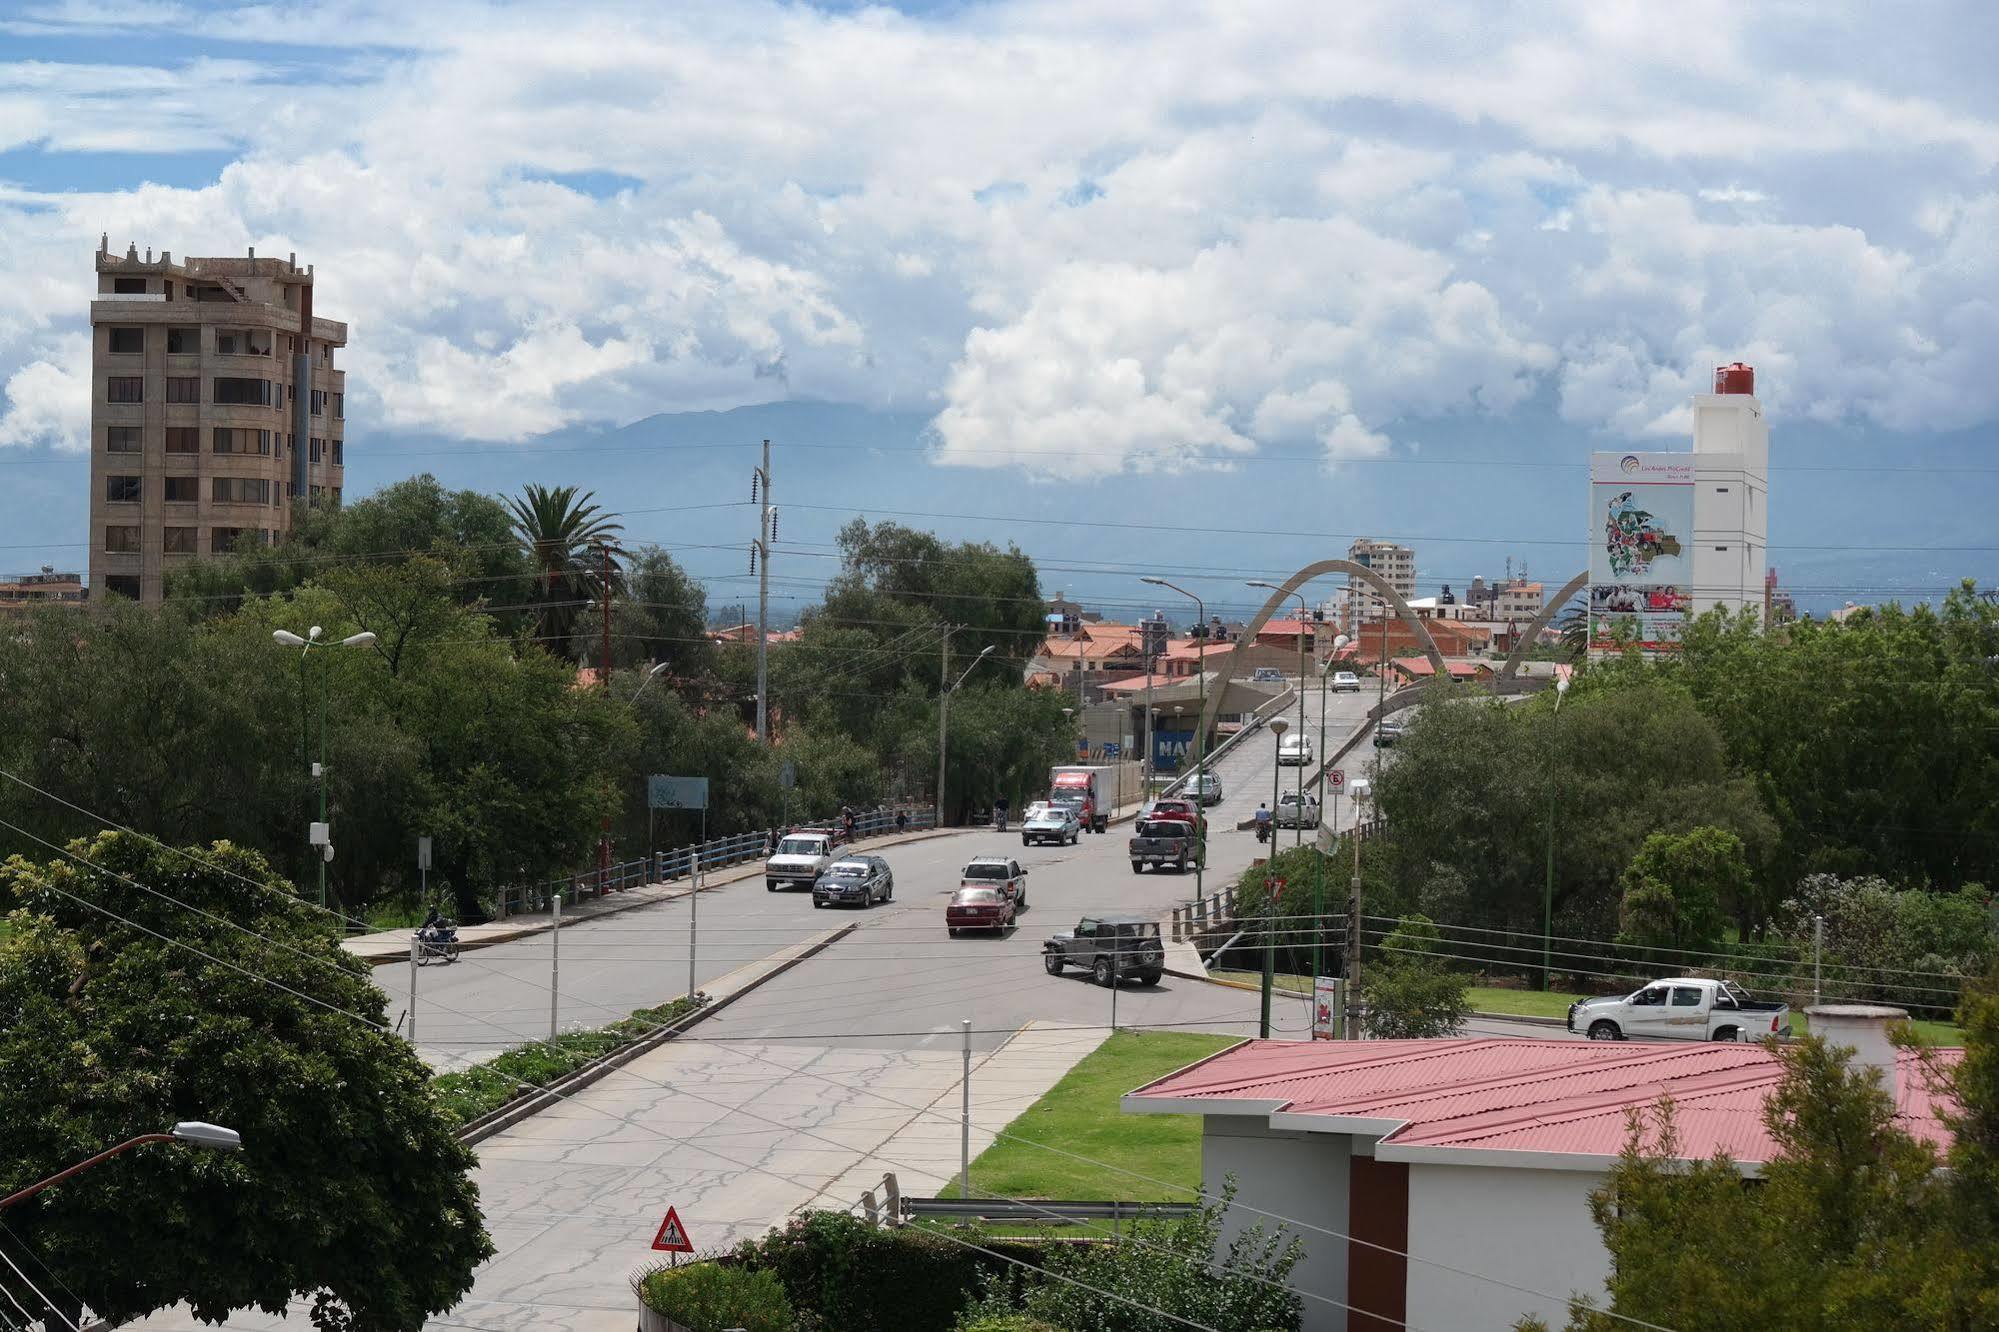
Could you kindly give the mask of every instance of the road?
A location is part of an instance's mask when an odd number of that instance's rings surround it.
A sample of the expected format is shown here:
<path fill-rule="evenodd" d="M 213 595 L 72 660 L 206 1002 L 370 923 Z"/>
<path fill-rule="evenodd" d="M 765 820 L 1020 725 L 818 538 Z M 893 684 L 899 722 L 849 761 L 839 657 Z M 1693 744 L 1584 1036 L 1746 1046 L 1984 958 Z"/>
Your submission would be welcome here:
<path fill-rule="evenodd" d="M 888 1170 L 912 1193 L 930 1192 L 956 1172 L 964 1018 L 972 1021 L 974 1154 L 1107 1033 L 1115 1001 L 1118 1026 L 1255 1034 L 1259 995 L 1169 975 L 1158 986 L 1107 991 L 1076 975 L 1047 976 L 1038 960 L 1041 938 L 1091 912 L 1165 910 L 1193 896 L 1194 876 L 1130 872 L 1121 827 L 1069 847 L 1022 847 L 1016 836 L 974 831 L 889 848 L 896 901 L 867 909 L 815 910 L 805 894 L 768 893 L 756 878 L 702 894 L 699 977 L 704 981 L 848 919 L 859 922 L 853 934 L 741 999 L 690 1033 L 479 1147 L 482 1208 L 500 1253 L 478 1272 L 472 1296 L 433 1326 L 623 1332 L 634 1322 L 626 1276 L 647 1261 L 650 1236 L 672 1203 L 703 1250 L 755 1236 L 804 1204 L 849 1207 Z M 685 990 L 688 909 L 680 900 L 565 929 L 561 942 L 563 1021 L 597 1024 Z M 481 951 L 448 970 L 423 969 L 419 1002 L 425 1050 L 450 1060 L 546 1030 L 548 941 L 544 936 Z M 1015 854 L 1029 871 L 1028 904 L 1016 929 L 1004 937 L 949 939 L 941 917 L 965 859 L 985 850 Z M 1219 761 L 1227 798 L 1211 814 L 1209 885 L 1220 889 L 1260 853 L 1253 834 L 1233 829 L 1268 795 L 1275 743 L 1263 732 Z M 1328 732 L 1343 735 L 1374 700 L 1367 694 L 1332 696 Z M 1300 1038 L 1310 1030 L 1306 1003 L 1277 1000 L 1273 1035 Z M 1549 1028 L 1480 1023 L 1496 1034 L 1548 1035 Z M 162 1314 L 142 1326 L 194 1330 L 184 1315 Z M 239 1314 L 232 1328 L 305 1325 Z M 393 996 L 408 973 L 384 967 L 376 974 Z M 1317 739 L 1317 690 L 1307 695 L 1308 725 Z M 475 1016 L 445 1016 L 444 1004 Z"/>

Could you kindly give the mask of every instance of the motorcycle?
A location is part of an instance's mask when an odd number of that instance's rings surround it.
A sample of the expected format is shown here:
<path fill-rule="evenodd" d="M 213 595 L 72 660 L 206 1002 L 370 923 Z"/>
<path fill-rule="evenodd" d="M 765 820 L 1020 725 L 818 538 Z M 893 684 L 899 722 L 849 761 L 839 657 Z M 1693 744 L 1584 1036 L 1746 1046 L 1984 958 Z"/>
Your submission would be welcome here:
<path fill-rule="evenodd" d="M 435 959 L 446 965 L 456 960 L 459 949 L 456 925 L 450 922 L 442 922 L 437 926 L 427 929 L 419 929 L 415 936 L 417 947 L 416 965 L 425 966 Z"/>
<path fill-rule="evenodd" d="M 1258 822 L 1256 829 L 1256 838 L 1259 844 L 1269 843 L 1271 833 L 1271 825 L 1268 821 Z"/>
<path fill-rule="evenodd" d="M 993 827 L 995 831 L 1003 833 L 1007 830 L 1008 822 L 1007 812 L 1003 810 L 995 810 L 993 816 Z"/>

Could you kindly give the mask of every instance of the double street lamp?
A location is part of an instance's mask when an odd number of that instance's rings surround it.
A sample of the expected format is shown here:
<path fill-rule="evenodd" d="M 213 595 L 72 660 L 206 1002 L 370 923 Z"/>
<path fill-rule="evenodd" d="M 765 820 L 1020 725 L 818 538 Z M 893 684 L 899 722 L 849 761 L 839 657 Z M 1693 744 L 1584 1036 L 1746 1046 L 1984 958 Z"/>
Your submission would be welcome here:
<path fill-rule="evenodd" d="M 333 854 L 327 815 L 327 698 L 330 688 L 326 672 L 322 670 L 320 679 L 319 760 L 311 765 L 311 774 L 318 788 L 318 820 L 309 830 L 308 843 L 319 848 L 318 897 L 320 907 L 325 909 L 327 897 L 326 866 Z M 306 659 L 314 647 L 326 648 L 335 645 L 321 642 L 322 627 L 314 625 L 305 637 L 281 629 L 273 631 L 273 638 L 280 646 L 300 648 L 300 684 L 302 709 L 304 705 Z M 376 634 L 365 631 L 340 640 L 337 646 L 350 648 L 370 645 L 376 642 Z"/>
<path fill-rule="evenodd" d="M 5 1210 L 132 1148 L 152 1143 L 175 1142 L 208 1150 L 230 1152 L 241 1151 L 241 1136 L 234 1130 L 201 1121 L 185 1121 L 175 1124 L 170 1131 L 140 1135 L 94 1155 L 36 1183 L 30 1185 L 0 1199 L 0 1210 Z"/>
<path fill-rule="evenodd" d="M 1544 890 L 1544 925 L 1542 987 L 1544 991 L 1550 988 L 1552 920 L 1552 904 L 1555 875 L 1555 841 L 1556 791 L 1554 778 L 1555 740 L 1559 733 L 1551 731 L 1546 769 L 1548 796 L 1546 867 Z M 1557 679 L 1553 717 L 1558 718 L 1562 700 L 1570 686 L 1570 679 L 1565 676 Z"/>
<path fill-rule="evenodd" d="M 1298 678 L 1298 738 L 1301 745 L 1308 743 L 1305 734 L 1306 717 L 1304 684 L 1305 676 L 1305 639 L 1308 609 L 1306 600 L 1301 593 L 1294 590 L 1288 592 L 1277 584 L 1261 580 L 1250 580 L 1247 585 L 1298 598 L 1300 609 L 1297 638 L 1299 659 Z M 1298 808 L 1298 821 L 1294 846 L 1302 845 L 1302 816 L 1304 801 L 1304 765 L 1300 764 L 1297 783 Z M 1273 826 L 1273 854 L 1276 844 Z M 1273 801 L 1273 825 L 1276 808 Z"/>
<path fill-rule="evenodd" d="M 1259 1034 L 1262 1039 L 1270 1038 L 1272 994 L 1274 979 L 1274 947 L 1278 893 L 1274 887 L 1277 850 L 1277 833 L 1275 817 L 1279 799 L 1283 738 L 1289 727 L 1286 719 L 1279 717 L 1271 720 L 1269 727 L 1276 741 L 1277 754 L 1273 762 L 1273 796 L 1271 808 L 1269 853 L 1265 871 L 1265 950 L 1262 977 Z"/>

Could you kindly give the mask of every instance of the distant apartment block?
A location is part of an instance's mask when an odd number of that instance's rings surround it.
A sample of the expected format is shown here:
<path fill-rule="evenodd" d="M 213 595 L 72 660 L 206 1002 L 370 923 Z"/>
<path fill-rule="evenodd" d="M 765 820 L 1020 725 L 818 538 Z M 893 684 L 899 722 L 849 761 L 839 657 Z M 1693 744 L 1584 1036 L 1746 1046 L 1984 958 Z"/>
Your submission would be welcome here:
<path fill-rule="evenodd" d="M 289 258 L 190 258 L 175 264 L 167 251 L 113 255 L 105 240 L 94 257 L 99 286 L 90 308 L 92 331 L 91 490 L 88 570 L 93 599 L 115 594 L 157 605 L 167 571 L 180 562 L 231 551 L 244 542 L 269 544 L 290 530 L 295 499 L 311 505 L 340 502 L 344 475 L 344 372 L 336 367 L 335 352 L 346 345 L 347 326 L 312 315 L 313 271 Z"/>
<path fill-rule="evenodd" d="M 1351 543 L 1347 559 L 1368 568 L 1383 579 L 1406 600 L 1414 597 L 1415 589 L 1415 558 L 1413 549 L 1389 541 L 1361 538 Z M 1360 576 L 1350 574 L 1348 586 L 1348 613 L 1356 620 L 1380 619 L 1388 611 L 1387 603 Z"/>
<path fill-rule="evenodd" d="M 16 614 L 46 605 L 80 605 L 86 598 L 81 574 L 74 572 L 62 572 L 46 565 L 38 573 L 13 576 L 0 575 L 0 614 Z"/>
<path fill-rule="evenodd" d="M 1545 603 L 1545 588 L 1542 582 L 1530 582 L 1524 578 L 1516 578 L 1496 588 L 1494 603 L 1495 618 L 1502 620 L 1531 620 L 1540 613 Z"/>

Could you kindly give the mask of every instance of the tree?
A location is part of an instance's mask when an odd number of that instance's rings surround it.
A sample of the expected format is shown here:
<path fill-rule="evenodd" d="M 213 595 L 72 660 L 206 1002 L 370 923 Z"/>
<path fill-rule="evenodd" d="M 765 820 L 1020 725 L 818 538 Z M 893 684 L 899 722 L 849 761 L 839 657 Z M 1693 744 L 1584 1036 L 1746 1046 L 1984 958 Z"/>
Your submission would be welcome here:
<path fill-rule="evenodd" d="M 707 607 L 705 590 L 661 547 L 647 545 L 632 553 L 622 575 L 623 594 L 613 603 L 613 667 L 629 668 L 642 664 L 664 664 L 671 679 L 661 682 L 670 686 L 672 680 L 691 681 L 708 674 L 714 654 L 707 637 Z M 589 623 L 578 624 L 569 654 L 577 660 L 594 662 L 600 654 L 598 631 Z"/>
<path fill-rule="evenodd" d="M 1989 976 L 1969 990 L 1959 1017 L 1966 1033 L 1962 1058 L 1951 1063 L 1928 1051 L 1901 1075 L 1931 1078 L 1952 1142 L 1941 1152 L 1903 1129 L 1876 1070 L 1852 1065 L 1847 1052 L 1810 1037 L 1773 1051 L 1783 1065 L 1781 1081 L 1764 1103 L 1763 1118 L 1779 1149 L 1761 1169 L 1762 1187 L 1746 1189 L 1736 1165 L 1724 1157 L 1688 1163 L 1681 1158 L 1670 1102 L 1634 1120 L 1624 1151 L 1591 1204 L 1611 1259 L 1608 1311 L 1579 1304 L 1568 1323 L 1571 1332 L 1610 1332 L 1638 1319 L 1667 1326 L 1787 1332 L 1831 1327 L 1877 1332 L 1913 1327 L 1991 1327 L 1999 1313 L 1999 991 Z"/>
<path fill-rule="evenodd" d="M 124 833 L 72 843 L 67 857 L 38 864 L 16 856 L 0 868 L 12 935 L 0 949 L 0 1109 L 10 1126 L 0 1190 L 15 1190 L 124 1139 L 188 1118 L 221 1123 L 243 1134 L 244 1151 L 226 1157 L 153 1146 L 114 1160 L 7 1212 L 8 1227 L 51 1268 L 55 1285 L 115 1322 L 183 1301 L 208 1322 L 252 1306 L 276 1314 L 295 1298 L 313 1301 L 318 1326 L 368 1332 L 415 1329 L 466 1294 L 476 1265 L 495 1251 L 482 1228 L 471 1171 L 476 1161 L 430 1093 L 427 1071 L 407 1044 L 384 1031 L 386 998 L 260 857 L 225 844 L 179 850 Z M 33 1297 L 5 1273 L 6 1293 L 25 1303 Z"/>
<path fill-rule="evenodd" d="M 529 484 L 519 496 L 507 499 L 515 532 L 524 550 L 533 578 L 534 633 L 540 641 L 553 645 L 568 644 L 582 606 L 594 596 L 620 593 L 622 574 L 618 561 L 626 554 L 616 543 L 623 526 L 593 501 L 594 495 L 572 486 L 551 487 Z M 605 588 L 601 548 L 610 554 L 610 588 Z"/>
<path fill-rule="evenodd" d="M 1744 905 L 1752 893 L 1750 870 L 1741 838 L 1725 829 L 1703 826 L 1681 834 L 1657 833 L 1648 836 L 1620 877 L 1620 942 L 1647 948 L 1700 952 L 1712 951 L 1720 946 L 1727 909 Z"/>
<path fill-rule="evenodd" d="M 1418 1039 L 1458 1035 L 1471 1012 L 1467 981 L 1438 956 L 1443 944 L 1441 933 L 1429 918 L 1418 914 L 1401 917 L 1395 929 L 1382 938 L 1377 959 L 1361 969 L 1362 1027 L 1371 1039 Z"/>

